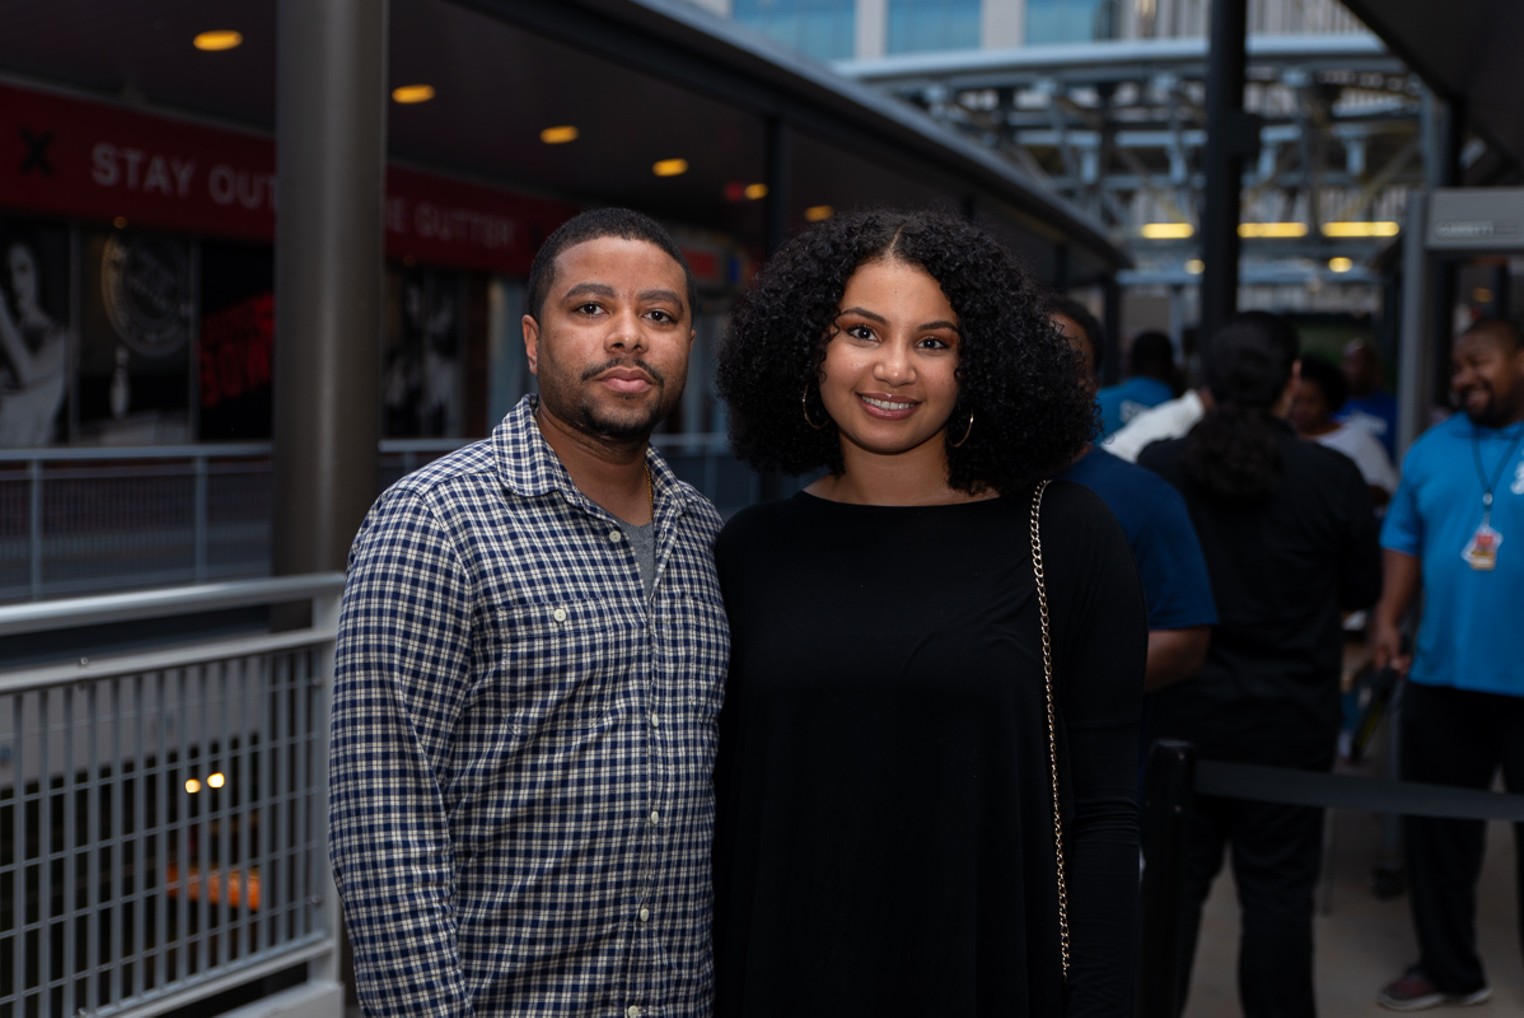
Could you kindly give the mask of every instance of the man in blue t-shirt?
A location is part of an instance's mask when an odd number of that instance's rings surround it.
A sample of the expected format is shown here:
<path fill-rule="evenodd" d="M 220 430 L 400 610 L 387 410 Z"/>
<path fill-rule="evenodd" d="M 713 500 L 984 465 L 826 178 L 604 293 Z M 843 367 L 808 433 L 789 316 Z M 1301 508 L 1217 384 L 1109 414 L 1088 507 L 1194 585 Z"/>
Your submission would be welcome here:
<path fill-rule="evenodd" d="M 1158 331 L 1144 331 L 1134 338 L 1129 354 L 1127 378 L 1119 384 L 1099 389 L 1096 395 L 1102 418 L 1102 438 L 1109 437 L 1139 413 L 1174 398 L 1176 373 L 1173 347 L 1168 336 Z"/>
<path fill-rule="evenodd" d="M 1362 427 L 1380 441 L 1394 463 L 1397 459 L 1396 444 L 1398 428 L 1396 398 L 1382 388 L 1381 365 L 1373 346 L 1365 339 L 1353 339 L 1344 347 L 1341 364 L 1347 387 L 1346 399 L 1333 420 Z"/>
<path fill-rule="evenodd" d="M 1153 473 L 1088 444 L 1082 454 L 1059 478 L 1082 484 L 1100 496 L 1120 522 L 1142 580 L 1147 606 L 1149 635 L 1144 688 L 1152 691 L 1193 674 L 1206 656 L 1211 627 L 1217 619 L 1205 560 L 1183 499 L 1173 487 Z M 1102 343 L 1099 323 L 1087 313 L 1077 317 L 1064 300 L 1054 299 L 1049 315 L 1077 352 L 1086 386 L 1094 391 L 1096 359 Z"/>
<path fill-rule="evenodd" d="M 1516 632 L 1524 597 L 1524 335 L 1511 323 L 1489 319 L 1476 322 L 1454 341 L 1451 386 L 1465 411 L 1428 430 L 1410 448 L 1382 531 L 1386 588 L 1372 615 L 1373 664 L 1379 668 L 1389 664 L 1408 676 L 1401 716 L 1401 776 L 1406 780 L 1486 790 L 1500 769 L 1510 792 L 1524 792 L 1524 659 L 1518 652 Z M 1483 859 L 1485 822 L 1409 817 L 1404 824 L 1411 907 L 1420 953 L 1416 964 L 1378 994 L 1378 1002 L 1397 1011 L 1483 1002 L 1490 994 L 1475 938 L 1476 885 Z M 1422 614 L 1411 658 L 1402 652 L 1400 624 L 1422 593 Z M 1524 873 L 1524 844 L 1515 844 L 1519 865 Z"/>

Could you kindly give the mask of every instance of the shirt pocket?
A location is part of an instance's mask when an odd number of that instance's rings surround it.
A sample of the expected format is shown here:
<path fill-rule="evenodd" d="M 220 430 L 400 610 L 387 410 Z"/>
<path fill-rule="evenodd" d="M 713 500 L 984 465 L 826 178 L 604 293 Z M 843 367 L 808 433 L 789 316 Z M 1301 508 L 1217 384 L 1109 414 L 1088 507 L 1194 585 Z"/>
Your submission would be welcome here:
<path fill-rule="evenodd" d="M 713 596 L 690 593 L 677 594 L 672 598 L 669 609 L 675 613 L 670 628 L 675 638 L 668 649 L 671 659 L 670 673 L 675 683 L 673 694 L 682 707 L 700 720 L 714 720 L 722 706 L 726 671 L 728 667 L 730 646 L 729 627 L 725 611 L 716 591 Z"/>
<path fill-rule="evenodd" d="M 524 739 L 542 733 L 575 733 L 600 728 L 617 712 L 636 661 L 628 627 L 607 603 L 567 601 L 506 607 L 499 610 L 500 635 L 499 652 L 500 691 L 513 735 Z"/>

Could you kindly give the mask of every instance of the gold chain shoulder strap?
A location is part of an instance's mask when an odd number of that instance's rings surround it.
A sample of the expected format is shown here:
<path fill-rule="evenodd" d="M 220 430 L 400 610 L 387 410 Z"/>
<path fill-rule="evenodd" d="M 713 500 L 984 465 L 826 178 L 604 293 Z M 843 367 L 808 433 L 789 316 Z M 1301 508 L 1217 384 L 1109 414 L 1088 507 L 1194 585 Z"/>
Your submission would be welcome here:
<path fill-rule="evenodd" d="M 1030 532 L 1032 563 L 1040 616 L 1045 693 L 1047 736 L 1051 787 L 1053 826 L 1058 898 L 1058 914 L 1061 960 L 1063 978 L 1067 980 L 1070 964 L 1070 933 L 1068 919 L 1068 905 L 1056 735 L 1056 715 L 1053 677 L 1050 623 L 1041 544 L 1039 517 L 1043 493 L 1049 482 L 1042 479 L 1033 491 L 1030 515 Z"/>

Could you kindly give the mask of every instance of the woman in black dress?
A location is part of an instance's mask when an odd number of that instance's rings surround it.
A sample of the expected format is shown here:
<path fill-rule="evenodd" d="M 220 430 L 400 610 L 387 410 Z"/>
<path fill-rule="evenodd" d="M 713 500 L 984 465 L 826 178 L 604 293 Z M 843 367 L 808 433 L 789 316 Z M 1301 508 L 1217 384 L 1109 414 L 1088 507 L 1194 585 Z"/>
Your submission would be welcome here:
<path fill-rule="evenodd" d="M 760 470 L 825 473 L 794 497 L 737 513 L 716 548 L 734 642 L 715 781 L 720 813 L 715 846 L 718 1015 L 1130 1015 L 1137 897 L 1136 725 L 1146 642 L 1143 600 L 1122 531 L 1099 500 L 1080 486 L 1056 482 L 1042 495 L 1039 530 L 1051 640 L 1054 736 L 1050 746 L 1042 625 L 1028 523 L 1038 480 L 1066 466 L 1092 432 L 1093 416 L 1068 345 L 1049 325 L 1033 285 L 992 238 L 951 214 L 870 212 L 836 218 L 795 238 L 772 259 L 736 310 L 718 367 L 736 453 Z M 1061 803 L 1063 872 L 1055 848 L 1054 793 Z"/>

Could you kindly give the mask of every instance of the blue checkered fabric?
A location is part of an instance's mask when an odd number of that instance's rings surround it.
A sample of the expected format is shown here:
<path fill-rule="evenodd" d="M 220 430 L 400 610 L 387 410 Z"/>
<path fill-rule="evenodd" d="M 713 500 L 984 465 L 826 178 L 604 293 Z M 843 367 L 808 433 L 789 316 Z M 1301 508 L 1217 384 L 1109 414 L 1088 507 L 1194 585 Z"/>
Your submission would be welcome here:
<path fill-rule="evenodd" d="M 634 554 L 614 518 L 579 492 L 534 423 L 534 399 L 527 396 L 490 436 L 400 480 L 375 502 L 354 544 L 340 621 L 330 767 L 330 852 L 353 948 L 359 999 L 369 1015 L 560 1015 L 671 1018 L 711 1014 L 710 847 L 713 819 L 711 773 L 729 638 L 711 552 L 721 521 L 711 504 L 674 474 L 654 449 L 647 454 L 655 488 L 656 584 L 647 598 Z"/>

